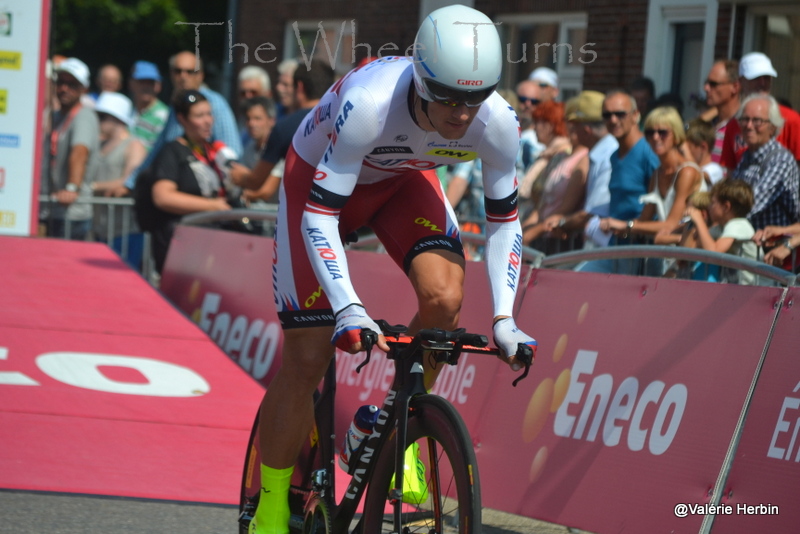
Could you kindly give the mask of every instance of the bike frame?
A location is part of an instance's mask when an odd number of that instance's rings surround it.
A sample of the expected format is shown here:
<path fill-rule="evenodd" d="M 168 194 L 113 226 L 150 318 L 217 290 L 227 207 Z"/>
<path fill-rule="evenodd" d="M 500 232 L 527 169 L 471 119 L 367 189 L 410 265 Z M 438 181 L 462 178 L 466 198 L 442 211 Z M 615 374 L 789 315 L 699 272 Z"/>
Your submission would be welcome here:
<path fill-rule="evenodd" d="M 488 341 L 485 336 L 465 333 L 463 329 L 455 332 L 429 330 L 412 337 L 405 335 L 405 327 L 399 326 L 393 327 L 384 321 L 380 321 L 391 351 L 385 356 L 394 362 L 395 376 L 383 402 L 373 431 L 350 459 L 356 463 L 352 468 L 352 475 L 341 503 L 335 503 L 335 452 L 336 448 L 335 419 L 336 367 L 334 358 L 330 363 L 321 386 L 315 393 L 315 426 L 310 438 L 309 456 L 302 453 L 299 462 L 306 462 L 295 472 L 303 476 L 299 486 L 293 485 L 290 490 L 290 497 L 302 498 L 303 516 L 291 516 L 290 528 L 303 532 L 304 522 L 309 513 L 317 513 L 316 505 L 321 501 L 325 504 L 329 514 L 324 519 L 334 533 L 347 533 L 374 472 L 380 454 L 393 430 L 397 432 L 394 468 L 395 487 L 390 489 L 387 497 L 393 505 L 393 520 L 395 531 L 399 533 L 402 519 L 404 462 L 410 404 L 416 395 L 425 395 L 423 357 L 428 357 L 439 364 L 456 364 L 462 352 L 480 353 L 499 356 L 499 349 L 487 347 Z M 524 373 L 512 382 L 514 386 L 527 375 L 534 356 L 530 348 L 520 343 L 517 358 L 525 364 Z M 361 331 L 366 357 L 357 370 L 369 363 L 371 350 L 377 339 L 377 333 Z M 254 466 L 250 457 L 243 475 L 243 490 Z M 358 534 L 363 532 L 363 515 L 352 532 Z M 255 440 L 258 425 L 254 425 L 251 443 Z M 435 478 L 430 481 L 435 491 L 439 482 Z M 248 500 L 242 493 L 242 503 Z"/>
<path fill-rule="evenodd" d="M 332 494 L 335 487 L 335 436 L 333 430 L 336 375 L 335 361 L 329 366 L 321 394 L 315 405 L 315 415 L 320 435 L 330 437 L 320 441 L 320 453 L 326 475 L 313 476 L 324 483 L 324 488 L 315 488 L 331 507 L 333 532 L 347 532 L 363 496 L 368 482 L 371 478 L 377 459 L 392 431 L 396 429 L 397 435 L 395 461 L 395 487 L 389 495 L 394 502 L 394 520 L 396 529 L 400 529 L 402 498 L 403 468 L 409 407 L 411 397 L 426 393 L 423 380 L 423 368 L 419 342 L 415 341 L 404 347 L 393 347 L 387 357 L 395 362 L 395 376 L 382 405 L 373 431 L 359 448 L 356 463 L 352 469 L 352 475 L 341 503 L 336 504 Z M 353 532 L 360 532 L 360 523 Z"/>

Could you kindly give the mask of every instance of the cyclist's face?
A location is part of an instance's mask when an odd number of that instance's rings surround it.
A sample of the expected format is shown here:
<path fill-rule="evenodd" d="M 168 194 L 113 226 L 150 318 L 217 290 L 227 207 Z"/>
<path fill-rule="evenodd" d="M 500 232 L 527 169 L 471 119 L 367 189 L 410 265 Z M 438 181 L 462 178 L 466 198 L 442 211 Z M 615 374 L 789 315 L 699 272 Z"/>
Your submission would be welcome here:
<path fill-rule="evenodd" d="M 466 133 L 471 123 L 479 111 L 480 107 L 468 107 L 462 104 L 455 107 L 433 102 L 428 105 L 428 117 L 432 125 L 435 129 L 443 138 L 453 140 L 462 138 Z"/>

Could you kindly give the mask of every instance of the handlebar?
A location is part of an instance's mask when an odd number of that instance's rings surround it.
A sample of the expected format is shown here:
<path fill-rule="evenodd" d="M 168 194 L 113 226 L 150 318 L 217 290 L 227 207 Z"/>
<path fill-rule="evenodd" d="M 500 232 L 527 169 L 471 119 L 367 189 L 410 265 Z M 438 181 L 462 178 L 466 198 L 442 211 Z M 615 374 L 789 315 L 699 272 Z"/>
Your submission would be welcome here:
<path fill-rule="evenodd" d="M 440 329 L 422 329 L 414 336 L 405 335 L 408 329 L 405 325 L 392 325 L 384 320 L 375 321 L 381 329 L 390 347 L 412 347 L 416 350 L 416 345 L 425 350 L 430 350 L 438 353 L 435 361 L 451 364 L 456 364 L 462 352 L 493 355 L 507 363 L 506 359 L 498 348 L 489 346 L 489 341 L 486 335 L 469 333 L 463 328 L 452 331 Z M 524 366 L 524 372 L 511 383 L 515 388 L 521 380 L 527 377 L 535 355 L 531 346 L 519 342 L 515 356 L 517 361 Z M 377 342 L 378 334 L 370 330 L 366 329 L 361 331 L 361 340 L 363 349 L 366 354 L 365 360 L 356 368 L 356 372 L 360 372 L 361 368 L 370 361 L 371 352 Z"/>

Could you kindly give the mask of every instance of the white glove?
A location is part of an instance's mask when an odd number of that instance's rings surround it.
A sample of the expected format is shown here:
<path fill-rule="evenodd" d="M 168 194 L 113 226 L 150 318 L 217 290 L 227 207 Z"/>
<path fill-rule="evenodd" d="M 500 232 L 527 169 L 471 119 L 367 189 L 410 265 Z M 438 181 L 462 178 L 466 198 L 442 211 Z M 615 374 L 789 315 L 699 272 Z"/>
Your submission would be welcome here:
<path fill-rule="evenodd" d="M 334 334 L 331 341 L 337 348 L 348 352 L 352 346 L 361 341 L 360 333 L 362 329 L 372 330 L 377 334 L 381 334 L 382 332 L 379 326 L 367 315 L 364 307 L 360 304 L 351 304 L 341 310 L 336 315 L 336 322 Z"/>
<path fill-rule="evenodd" d="M 505 357 L 509 359 L 517 354 L 517 344 L 522 343 L 530 346 L 535 357 L 536 350 L 538 343 L 532 338 L 523 332 L 517 327 L 513 318 L 509 317 L 497 321 L 493 326 L 494 342 L 497 347 L 503 352 Z M 514 371 L 521 369 L 522 365 L 514 361 L 511 366 Z"/>

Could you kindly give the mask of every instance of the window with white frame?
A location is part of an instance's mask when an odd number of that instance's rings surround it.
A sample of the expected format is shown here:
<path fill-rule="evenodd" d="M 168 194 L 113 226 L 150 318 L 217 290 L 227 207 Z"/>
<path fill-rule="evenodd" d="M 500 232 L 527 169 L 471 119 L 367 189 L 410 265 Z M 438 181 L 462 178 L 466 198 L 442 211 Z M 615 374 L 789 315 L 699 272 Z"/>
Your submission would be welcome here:
<path fill-rule="evenodd" d="M 703 82 L 713 63 L 718 7 L 717 0 L 650 0 L 645 45 L 645 52 L 643 74 L 654 82 L 657 96 L 669 94 L 679 97 L 682 104 L 684 120 L 691 120 L 704 108 Z"/>
<path fill-rule="evenodd" d="M 800 55 L 800 6 L 796 5 L 748 6 L 744 40 L 745 46 L 744 52 L 761 51 L 769 57 L 778 75 L 773 81 L 771 94 L 789 104 L 795 109 L 800 109 L 800 64 L 797 60 Z"/>
<path fill-rule="evenodd" d="M 497 16 L 496 21 L 501 23 L 498 27 L 504 48 L 504 66 L 501 87 L 513 90 L 517 83 L 525 79 L 536 67 L 549 67 L 558 73 L 562 100 L 566 100 L 582 90 L 584 66 L 594 61 L 597 55 L 592 43 L 586 43 L 588 16 L 584 13 L 561 13 L 544 15 L 514 14 Z"/>
<path fill-rule="evenodd" d="M 333 65 L 337 74 L 342 75 L 354 68 L 359 49 L 367 46 L 356 43 L 356 24 L 355 20 L 339 19 L 304 21 L 294 21 L 286 26 L 284 42 L 284 54 L 286 58 L 298 58 L 300 62 L 309 65 L 313 62 L 322 62 Z"/>

